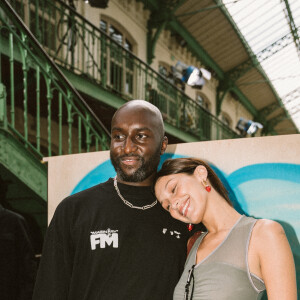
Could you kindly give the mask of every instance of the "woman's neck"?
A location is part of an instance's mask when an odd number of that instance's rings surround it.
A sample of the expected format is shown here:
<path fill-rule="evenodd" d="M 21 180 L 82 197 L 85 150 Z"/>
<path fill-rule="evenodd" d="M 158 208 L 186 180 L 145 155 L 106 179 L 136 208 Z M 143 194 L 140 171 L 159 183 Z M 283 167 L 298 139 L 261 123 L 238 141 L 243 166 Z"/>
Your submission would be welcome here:
<path fill-rule="evenodd" d="M 206 209 L 203 218 L 202 222 L 205 226 L 209 232 L 214 233 L 218 233 L 218 232 L 230 230 L 234 225 L 241 215 L 231 206 L 226 201 L 226 200 L 217 193 L 212 191 L 211 197 L 208 198 Z"/>

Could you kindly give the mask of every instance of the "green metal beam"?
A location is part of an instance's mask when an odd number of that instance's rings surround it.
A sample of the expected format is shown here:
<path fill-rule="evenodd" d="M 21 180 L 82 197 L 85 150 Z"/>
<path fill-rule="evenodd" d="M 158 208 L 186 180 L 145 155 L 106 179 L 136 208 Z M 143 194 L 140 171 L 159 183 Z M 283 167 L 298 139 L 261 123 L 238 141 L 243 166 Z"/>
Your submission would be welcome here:
<path fill-rule="evenodd" d="M 6 89 L 4 85 L 0 82 L 0 127 L 5 128 L 3 129 L 7 130 L 7 125 L 8 127 L 7 120 L 7 114 L 6 97 Z"/>
<path fill-rule="evenodd" d="M 160 35 L 163 31 L 168 23 L 173 17 L 176 10 L 183 4 L 184 0 L 167 0 L 151 5 L 156 9 L 152 9 L 150 18 L 149 19 L 147 25 L 147 63 L 150 65 L 155 57 L 155 48 Z"/>
<path fill-rule="evenodd" d="M 245 61 L 237 66 L 226 72 L 226 76 L 230 78 L 231 80 L 235 82 L 237 80 L 245 74 L 250 70 L 255 67 L 260 67 L 260 63 L 283 49 L 289 45 L 293 42 L 293 37 L 292 33 L 288 33 L 264 49 L 259 52 L 255 55 L 253 54 L 251 58 Z M 263 72 L 262 68 L 258 69 L 261 73 Z M 267 80 L 269 82 L 270 82 L 268 78 Z"/>
<path fill-rule="evenodd" d="M 260 53 L 257 57 L 255 55 L 242 34 L 236 24 L 227 10 L 225 6 L 220 6 L 220 9 L 233 27 L 233 28 L 239 37 L 250 57 L 251 63 L 254 64 L 265 80 L 268 82 L 269 86 L 273 93 L 280 107 L 283 107 L 282 103 L 282 99 L 279 96 L 273 85 L 259 63 L 258 60 L 263 60 L 270 56 L 270 51 L 274 50 L 277 51 L 275 47 L 276 46 L 278 46 L 278 43 L 281 43 L 282 48 L 286 47 L 287 43 L 291 36 L 291 34 L 289 34 L 282 38 L 278 41 L 273 44 L 262 51 Z M 284 107 L 286 117 L 290 119 L 292 121 L 289 114 Z M 214 0 L 218 5 L 222 4 L 222 0 Z M 250 64 L 249 62 L 244 62 L 247 64 L 247 68 L 248 68 Z"/>
<path fill-rule="evenodd" d="M 228 21 L 232 26 L 237 35 L 240 39 L 250 57 L 253 56 L 254 56 L 254 54 L 240 30 L 236 24 L 226 8 L 226 6 L 224 6 L 222 0 L 214 0 L 214 2 L 218 5 L 220 10 L 228 20 Z"/>
<path fill-rule="evenodd" d="M 169 124 L 165 123 L 165 129 L 166 133 L 171 135 L 185 142 L 199 142 L 199 138 L 197 138 L 194 136 Z"/>
<path fill-rule="evenodd" d="M 267 121 L 268 125 L 273 129 L 276 125 L 282 121 L 289 119 L 289 117 L 288 119 L 284 113 L 281 114 Z"/>
<path fill-rule="evenodd" d="M 168 24 L 171 29 L 176 32 L 183 37 L 187 44 L 190 49 L 199 60 L 206 66 L 214 70 L 219 79 L 223 79 L 224 78 L 224 74 L 222 70 L 218 65 L 207 53 L 196 40 L 178 21 L 174 19 Z"/>
<path fill-rule="evenodd" d="M 298 33 L 298 28 L 297 28 L 295 23 L 294 20 L 290 7 L 289 2 L 288 0 L 284 0 L 286 10 L 287 14 L 286 15 L 289 25 L 291 32 L 293 36 L 294 42 L 296 46 L 299 55 L 300 51 L 300 41 Z"/>
<path fill-rule="evenodd" d="M 188 31 L 176 20 L 172 20 L 169 24 L 170 28 L 180 34 L 186 41 L 189 47 L 192 51 L 204 65 L 214 70 L 222 86 L 225 82 L 222 82 L 225 78 L 224 72 L 222 70 L 218 65 L 207 53 Z M 238 97 L 240 101 L 245 107 L 254 117 L 258 114 L 256 109 L 249 100 L 240 90 L 240 89 L 232 83 L 225 84 L 228 86 L 221 90 L 230 90 L 234 92 Z M 216 104 L 221 108 L 221 103 Z M 216 113 L 218 114 L 218 110 Z M 218 98 L 217 101 L 218 102 Z"/>
<path fill-rule="evenodd" d="M 251 114 L 255 117 L 256 117 L 258 113 L 256 109 L 246 96 L 243 94 L 237 86 L 235 86 L 230 90 L 233 92 L 237 95 L 240 101 Z"/>
<path fill-rule="evenodd" d="M 152 19 L 150 18 L 148 22 L 147 41 L 147 62 L 150 66 L 152 64 L 153 60 L 155 57 L 155 48 L 159 37 L 162 32 L 165 28 L 167 23 L 167 21 L 160 23 L 156 29 L 155 27 L 151 21 Z M 155 29 L 155 33 L 153 35 L 153 33 Z"/>
<path fill-rule="evenodd" d="M 61 69 L 64 74 L 77 90 L 87 95 L 108 105 L 117 109 L 126 102 L 125 100 L 117 96 L 109 91 L 102 88 L 99 84 L 93 83 L 91 81 L 87 80 L 82 80 L 81 76 L 77 75 L 71 71 L 61 68 Z"/>
<path fill-rule="evenodd" d="M 117 109 L 127 101 L 117 96 L 110 92 L 103 89 L 97 84 L 91 82 L 87 80 L 83 81 L 81 77 L 67 70 L 63 69 L 62 70 L 65 76 L 70 80 L 77 90 L 88 95 L 89 96 L 100 101 L 101 102 L 106 104 Z M 192 142 L 199 141 L 199 138 L 195 137 L 195 136 L 185 132 L 184 131 L 169 124 L 165 122 L 165 129 L 167 133 L 180 139 L 185 142 Z"/>
<path fill-rule="evenodd" d="M 260 110 L 258 111 L 260 112 L 258 112 L 261 117 L 261 118 L 265 118 L 270 114 L 279 108 L 278 105 L 278 103 L 271 103 L 271 104 L 266 106 Z"/>
<path fill-rule="evenodd" d="M 32 153 L 25 149 L 24 145 L 19 142 L 7 131 L 0 128 L 0 164 L 1 164 L 18 178 L 41 198 L 45 201 L 47 201 L 47 167 L 38 160 Z"/>
<path fill-rule="evenodd" d="M 137 2 L 142 2 L 144 4 L 145 8 L 151 10 L 151 11 L 156 10 L 160 9 L 159 8 L 159 0 L 137 0 Z"/>

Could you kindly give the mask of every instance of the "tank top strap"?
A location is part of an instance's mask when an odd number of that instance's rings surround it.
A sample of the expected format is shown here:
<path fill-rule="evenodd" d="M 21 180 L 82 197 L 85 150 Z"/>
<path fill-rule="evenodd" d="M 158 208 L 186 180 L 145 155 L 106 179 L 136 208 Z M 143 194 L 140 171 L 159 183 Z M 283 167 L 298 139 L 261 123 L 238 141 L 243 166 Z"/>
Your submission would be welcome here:
<path fill-rule="evenodd" d="M 217 262 L 221 262 L 226 263 L 232 265 L 241 269 L 247 270 L 247 260 L 248 248 L 251 235 L 253 227 L 257 220 L 251 217 L 248 217 L 243 215 L 234 226 L 226 238 L 210 257 L 205 261 L 206 263 Z"/>
<path fill-rule="evenodd" d="M 196 262 L 197 251 L 199 246 L 201 243 L 203 239 L 208 232 L 206 231 L 207 232 L 202 232 L 201 234 L 194 243 L 188 255 L 185 265 L 186 268 L 191 268 Z"/>

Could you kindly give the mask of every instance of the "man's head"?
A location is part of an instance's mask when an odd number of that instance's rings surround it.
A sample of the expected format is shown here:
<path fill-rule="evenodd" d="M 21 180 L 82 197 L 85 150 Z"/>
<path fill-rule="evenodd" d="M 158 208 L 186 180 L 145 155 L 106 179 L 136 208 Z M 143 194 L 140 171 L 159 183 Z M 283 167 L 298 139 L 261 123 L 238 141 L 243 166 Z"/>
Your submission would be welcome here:
<path fill-rule="evenodd" d="M 158 108 L 151 104 L 143 100 L 133 100 L 126 103 L 117 110 L 112 119 L 111 130 L 111 138 L 110 155 L 112 163 L 117 173 L 118 181 L 135 185 L 151 185 L 159 163 L 160 157 L 164 152 L 167 146 L 168 141 L 164 134 L 164 128 L 162 116 Z"/>

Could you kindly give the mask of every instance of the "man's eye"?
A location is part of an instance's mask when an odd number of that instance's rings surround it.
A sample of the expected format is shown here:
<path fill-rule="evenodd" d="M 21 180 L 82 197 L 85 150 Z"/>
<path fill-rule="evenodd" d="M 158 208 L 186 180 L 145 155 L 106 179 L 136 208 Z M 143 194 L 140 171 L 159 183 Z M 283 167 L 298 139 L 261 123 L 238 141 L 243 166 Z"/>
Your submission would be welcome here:
<path fill-rule="evenodd" d="M 137 139 L 145 139 L 147 136 L 144 134 L 138 134 L 137 137 Z"/>
<path fill-rule="evenodd" d="M 124 135 L 119 134 L 115 134 L 114 136 L 113 134 L 113 138 L 116 140 L 120 140 L 124 138 Z"/>

